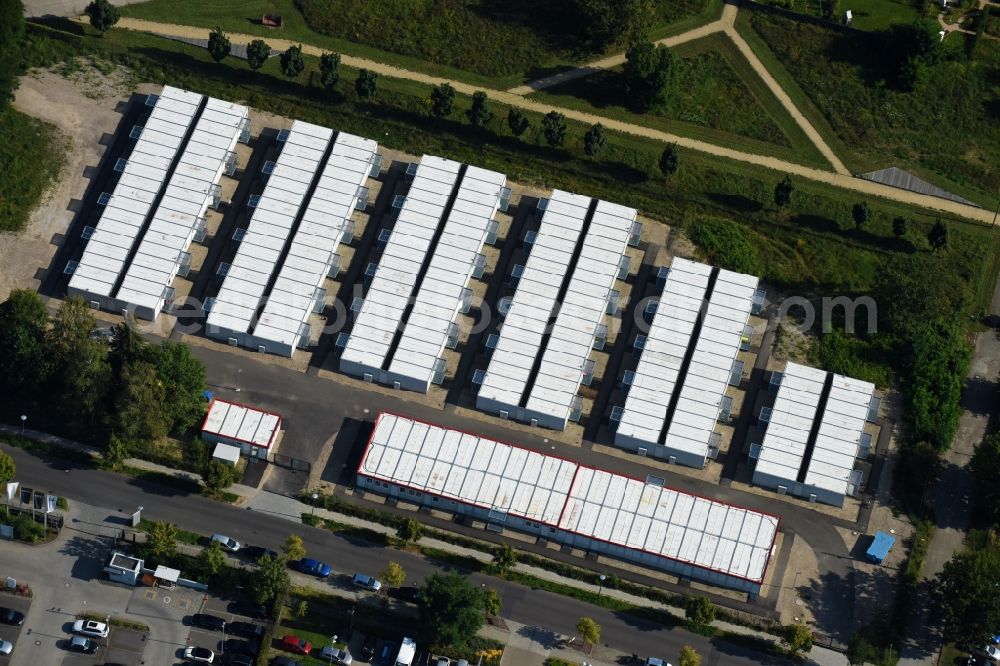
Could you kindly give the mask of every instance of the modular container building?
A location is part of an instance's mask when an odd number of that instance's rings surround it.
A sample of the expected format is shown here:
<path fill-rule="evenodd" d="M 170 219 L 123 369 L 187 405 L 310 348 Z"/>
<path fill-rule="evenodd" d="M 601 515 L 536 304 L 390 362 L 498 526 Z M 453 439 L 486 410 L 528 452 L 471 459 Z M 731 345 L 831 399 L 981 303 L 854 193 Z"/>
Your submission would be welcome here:
<path fill-rule="evenodd" d="M 201 438 L 206 442 L 227 444 L 239 448 L 243 456 L 265 458 L 277 441 L 282 425 L 281 417 L 277 414 L 240 404 L 217 399 L 213 399 L 209 405 L 208 412 L 201 427 Z"/>

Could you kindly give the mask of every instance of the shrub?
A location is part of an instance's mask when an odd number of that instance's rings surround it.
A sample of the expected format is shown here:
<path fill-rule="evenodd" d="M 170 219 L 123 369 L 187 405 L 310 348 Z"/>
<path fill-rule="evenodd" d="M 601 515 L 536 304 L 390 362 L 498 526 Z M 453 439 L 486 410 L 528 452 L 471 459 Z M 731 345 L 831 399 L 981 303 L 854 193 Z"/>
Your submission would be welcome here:
<path fill-rule="evenodd" d="M 742 226 L 732 221 L 718 218 L 703 218 L 694 222 L 689 232 L 692 241 L 701 248 L 710 263 L 735 271 L 752 275 L 758 275 L 762 273 L 761 263 L 756 249 Z"/>
<path fill-rule="evenodd" d="M 19 541 L 30 543 L 36 543 L 44 538 L 44 526 L 34 521 L 30 515 L 26 514 L 19 514 L 11 521 L 13 529 L 14 538 Z"/>
<path fill-rule="evenodd" d="M 694 628 L 706 628 L 714 622 L 716 614 L 716 608 L 707 597 L 701 596 L 689 596 L 686 601 L 685 608 L 685 615 L 690 626 Z"/>

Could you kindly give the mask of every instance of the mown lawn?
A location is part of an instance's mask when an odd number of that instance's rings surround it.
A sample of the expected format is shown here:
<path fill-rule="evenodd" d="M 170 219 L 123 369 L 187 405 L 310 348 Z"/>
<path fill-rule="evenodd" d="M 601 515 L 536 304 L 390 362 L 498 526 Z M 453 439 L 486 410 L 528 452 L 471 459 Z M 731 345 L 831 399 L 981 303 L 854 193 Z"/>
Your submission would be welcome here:
<path fill-rule="evenodd" d="M 921 17 L 920 2 L 913 0 L 850 0 L 850 2 L 841 2 L 836 20 L 840 21 L 845 10 L 851 10 L 853 16 L 851 26 L 861 30 L 881 30 L 893 23 L 911 23 Z M 822 3 L 818 0 L 790 0 L 790 8 L 794 11 L 816 17 L 822 17 Z M 934 13 L 940 3 L 934 3 Z"/>
<path fill-rule="evenodd" d="M 30 215 L 51 183 L 58 177 L 64 162 L 66 138 L 53 126 L 9 108 L 0 112 L 0 133 L 4 138 L 0 145 L 0 231 L 21 231 L 26 227 Z"/>
<path fill-rule="evenodd" d="M 877 36 L 842 32 L 760 12 L 750 15 L 749 24 L 759 37 L 754 48 L 767 47 L 771 57 L 764 59 L 772 69 L 776 62 L 785 72 L 774 72 L 785 86 L 791 79 L 790 94 L 798 87 L 810 103 L 824 118 L 824 123 L 837 137 L 834 148 L 854 172 L 863 172 L 895 165 L 908 170 L 933 183 L 987 207 L 993 208 L 1000 185 L 1000 88 L 996 83 L 1000 75 L 1000 43 L 983 39 L 976 60 L 967 60 L 963 35 L 951 35 L 941 46 L 941 62 L 928 68 L 924 78 L 913 92 L 900 92 L 883 83 Z"/>
<path fill-rule="evenodd" d="M 587 77 L 567 82 L 531 95 L 533 99 L 597 114 L 749 152 L 774 156 L 822 168 L 830 168 L 829 164 L 728 39 L 723 34 L 716 34 L 677 47 L 674 52 L 681 57 L 682 66 L 664 107 L 645 114 L 635 112 L 625 104 L 621 67 L 596 73 Z"/>

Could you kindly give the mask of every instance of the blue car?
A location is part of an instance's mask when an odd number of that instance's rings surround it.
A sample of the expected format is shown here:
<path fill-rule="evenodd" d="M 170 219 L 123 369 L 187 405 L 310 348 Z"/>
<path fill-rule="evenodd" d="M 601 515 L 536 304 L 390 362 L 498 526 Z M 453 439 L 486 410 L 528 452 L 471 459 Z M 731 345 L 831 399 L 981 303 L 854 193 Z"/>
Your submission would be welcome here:
<path fill-rule="evenodd" d="M 310 558 L 304 558 L 300 560 L 298 567 L 300 572 L 316 576 L 321 578 L 325 578 L 329 576 L 331 572 L 330 566 L 326 564 Z"/>

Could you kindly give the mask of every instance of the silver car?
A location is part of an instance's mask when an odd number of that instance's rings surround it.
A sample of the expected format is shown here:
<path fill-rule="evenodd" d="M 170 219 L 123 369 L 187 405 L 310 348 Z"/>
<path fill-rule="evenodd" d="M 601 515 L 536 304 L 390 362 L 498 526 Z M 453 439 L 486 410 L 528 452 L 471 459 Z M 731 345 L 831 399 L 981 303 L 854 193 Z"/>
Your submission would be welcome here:
<path fill-rule="evenodd" d="M 345 650 L 333 647 L 334 646 L 324 646 L 321 653 L 323 660 L 329 663 L 347 665 L 352 664 L 353 660 L 352 655 Z"/>

